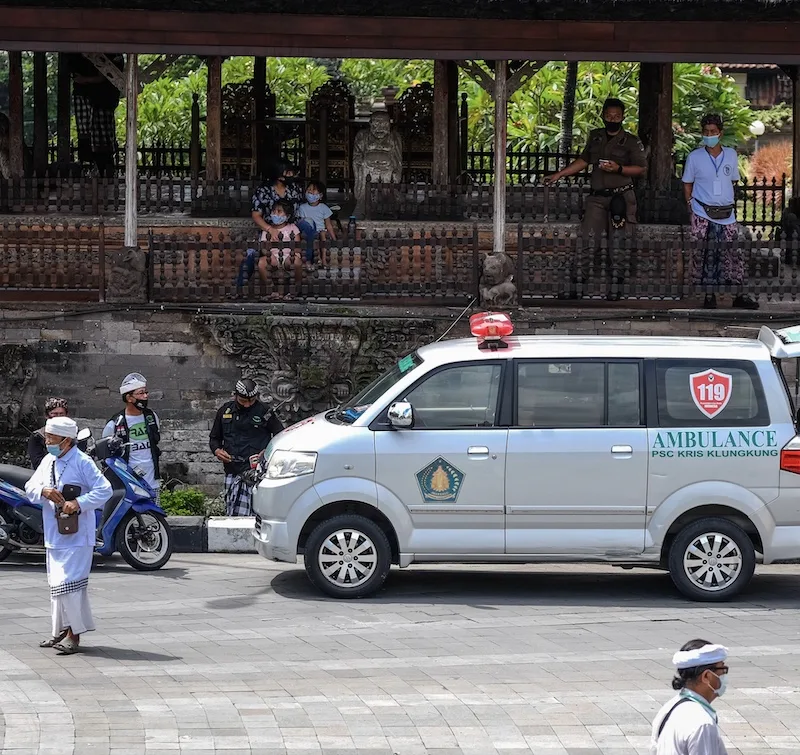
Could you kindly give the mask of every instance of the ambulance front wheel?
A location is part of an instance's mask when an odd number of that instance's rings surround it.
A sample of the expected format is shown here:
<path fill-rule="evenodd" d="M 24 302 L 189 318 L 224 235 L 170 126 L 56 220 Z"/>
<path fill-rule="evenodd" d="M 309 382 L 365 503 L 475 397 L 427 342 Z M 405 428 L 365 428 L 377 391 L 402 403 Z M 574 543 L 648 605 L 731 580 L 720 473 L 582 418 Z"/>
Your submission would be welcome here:
<path fill-rule="evenodd" d="M 381 588 L 389 571 L 391 563 L 391 547 L 386 534 L 380 526 L 366 517 L 354 514 L 343 514 L 321 522 L 308 537 L 305 549 L 305 568 L 311 582 L 324 593 L 336 598 L 361 598 L 371 596 Z"/>
<path fill-rule="evenodd" d="M 670 547 L 668 559 L 669 572 L 674 583 L 681 593 L 692 600 L 711 602 L 721 602 L 732 598 L 749 584 L 755 570 L 755 550 L 752 541 L 745 531 L 731 521 L 716 517 L 708 517 L 688 524 L 677 534 Z"/>

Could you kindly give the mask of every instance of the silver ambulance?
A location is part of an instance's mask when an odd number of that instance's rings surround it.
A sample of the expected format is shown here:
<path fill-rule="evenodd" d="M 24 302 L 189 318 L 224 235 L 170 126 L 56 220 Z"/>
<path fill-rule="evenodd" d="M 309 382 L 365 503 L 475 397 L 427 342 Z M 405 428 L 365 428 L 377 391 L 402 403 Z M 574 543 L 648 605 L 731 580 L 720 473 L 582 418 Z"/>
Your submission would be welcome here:
<path fill-rule="evenodd" d="M 800 357 L 800 327 L 774 332 L 764 326 L 757 339 L 642 337 L 513 337 L 507 317 L 489 314 L 472 323 L 476 337 L 431 344 L 409 354 L 347 404 L 294 425 L 274 438 L 264 454 L 261 480 L 254 494 L 256 546 L 265 558 L 294 564 L 302 554 L 309 578 L 321 591 L 338 598 L 367 597 L 380 589 L 391 566 L 437 562 L 492 563 L 594 562 L 668 570 L 678 590 L 689 598 L 706 601 L 728 600 L 748 585 L 757 561 L 766 564 L 800 558 L 800 446 L 792 400 L 780 361 Z"/>

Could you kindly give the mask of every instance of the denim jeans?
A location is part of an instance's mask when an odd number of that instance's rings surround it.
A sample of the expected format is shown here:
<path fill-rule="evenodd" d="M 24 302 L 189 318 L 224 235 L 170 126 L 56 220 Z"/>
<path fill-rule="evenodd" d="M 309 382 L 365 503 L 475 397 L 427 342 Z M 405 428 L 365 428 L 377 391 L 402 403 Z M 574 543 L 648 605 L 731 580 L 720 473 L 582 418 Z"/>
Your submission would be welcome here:
<path fill-rule="evenodd" d="M 315 224 L 307 220 L 300 219 L 295 223 L 306 240 L 306 261 L 310 263 L 314 263 L 314 242 L 321 232 L 317 231 Z"/>
<path fill-rule="evenodd" d="M 241 288 L 248 282 L 255 272 L 256 267 L 259 256 L 259 252 L 257 249 L 249 248 L 246 253 L 245 257 L 240 265 L 239 272 L 235 284 L 237 288 Z"/>

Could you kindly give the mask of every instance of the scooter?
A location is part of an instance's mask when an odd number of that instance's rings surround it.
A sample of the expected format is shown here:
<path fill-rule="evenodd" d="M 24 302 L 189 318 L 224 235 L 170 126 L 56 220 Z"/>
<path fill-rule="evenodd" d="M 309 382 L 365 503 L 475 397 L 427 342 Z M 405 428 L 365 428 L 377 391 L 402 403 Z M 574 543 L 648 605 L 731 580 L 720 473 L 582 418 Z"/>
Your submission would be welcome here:
<path fill-rule="evenodd" d="M 78 447 L 100 462 L 104 475 L 112 485 L 112 495 L 101 510 L 96 510 L 96 555 L 111 556 L 116 550 L 130 566 L 141 571 L 152 571 L 162 568 L 170 559 L 172 552 L 172 537 L 165 513 L 158 504 L 157 492 L 120 455 L 124 446 L 117 438 L 105 438 L 94 443 L 90 430 L 82 430 L 78 437 Z M 34 472 L 26 468 L 9 465 L 0 465 L 0 562 L 16 551 L 44 548 L 42 506 L 30 502 L 24 492 L 25 485 Z"/>

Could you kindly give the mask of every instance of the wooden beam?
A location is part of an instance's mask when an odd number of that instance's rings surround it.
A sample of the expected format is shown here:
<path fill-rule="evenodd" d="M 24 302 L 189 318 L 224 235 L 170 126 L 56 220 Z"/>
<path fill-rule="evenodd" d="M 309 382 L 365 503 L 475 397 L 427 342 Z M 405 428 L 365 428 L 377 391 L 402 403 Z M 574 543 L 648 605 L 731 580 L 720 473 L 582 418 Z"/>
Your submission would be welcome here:
<path fill-rule="evenodd" d="M 222 82 L 222 58 L 218 56 L 208 57 L 207 104 L 206 127 L 206 181 L 219 181 L 221 177 Z"/>
<path fill-rule="evenodd" d="M 33 83 L 34 117 L 33 158 L 34 173 L 40 177 L 46 173 L 48 162 L 49 141 L 48 136 L 48 102 L 47 79 L 47 58 L 45 52 L 35 52 L 34 57 L 34 79 Z"/>
<path fill-rule="evenodd" d="M 9 167 L 12 178 L 21 178 L 24 173 L 23 103 L 22 53 L 11 51 L 9 55 Z"/>
<path fill-rule="evenodd" d="M 525 83 L 537 73 L 548 61 L 525 61 L 522 66 L 517 69 L 509 78 L 508 82 L 507 93 L 509 98 Z"/>
<path fill-rule="evenodd" d="M 61 52 L 58 56 L 57 110 L 57 122 L 56 126 L 57 144 L 57 161 L 63 165 L 71 162 L 71 137 L 70 133 L 71 113 L 71 80 L 68 56 Z"/>
<path fill-rule="evenodd" d="M 647 179 L 650 186 L 657 189 L 669 189 L 673 177 L 672 140 L 673 65 L 669 63 L 643 63 L 640 68 L 639 105 L 639 135 L 644 144 L 648 161 Z"/>
<path fill-rule="evenodd" d="M 160 56 L 151 62 L 145 69 L 141 71 L 138 78 L 140 90 L 146 85 L 158 79 L 180 56 L 175 54 Z"/>
<path fill-rule="evenodd" d="M 92 62 L 96 69 L 121 92 L 126 92 L 126 76 L 104 53 L 84 53 L 85 57 Z"/>
<path fill-rule="evenodd" d="M 505 252 L 506 207 L 506 166 L 507 144 L 507 122 L 508 108 L 507 85 L 508 81 L 506 60 L 499 60 L 495 62 L 494 90 L 495 112 L 494 137 L 494 163 L 493 252 Z"/>
<path fill-rule="evenodd" d="M 126 177 L 124 243 L 125 247 L 138 247 L 138 151 L 138 96 L 139 92 L 138 81 L 138 55 L 128 53 L 124 75 L 126 83 L 126 155 L 125 159 Z"/>
<path fill-rule="evenodd" d="M 434 184 L 443 185 L 448 184 L 449 170 L 449 132 L 448 103 L 450 98 L 449 87 L 449 80 L 447 72 L 447 62 L 436 60 L 434 64 L 434 91 L 433 114 L 433 145 L 432 176 Z"/>
<path fill-rule="evenodd" d="M 493 97 L 495 92 L 495 83 L 493 77 L 482 68 L 476 60 L 462 60 L 457 63 L 467 75 L 471 78 L 485 91 Z"/>

